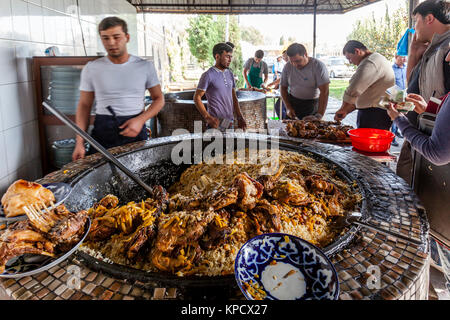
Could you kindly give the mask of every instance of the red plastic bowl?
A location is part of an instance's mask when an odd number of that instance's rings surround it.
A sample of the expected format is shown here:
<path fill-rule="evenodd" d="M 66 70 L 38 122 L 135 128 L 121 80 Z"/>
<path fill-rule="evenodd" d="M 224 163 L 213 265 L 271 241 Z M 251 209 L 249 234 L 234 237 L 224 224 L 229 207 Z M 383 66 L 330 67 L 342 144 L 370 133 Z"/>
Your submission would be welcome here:
<path fill-rule="evenodd" d="M 390 147 L 393 140 L 395 136 L 392 132 L 385 130 L 365 128 L 361 128 L 347 131 L 351 139 L 353 147 L 360 150 L 370 152 L 386 152 Z"/>

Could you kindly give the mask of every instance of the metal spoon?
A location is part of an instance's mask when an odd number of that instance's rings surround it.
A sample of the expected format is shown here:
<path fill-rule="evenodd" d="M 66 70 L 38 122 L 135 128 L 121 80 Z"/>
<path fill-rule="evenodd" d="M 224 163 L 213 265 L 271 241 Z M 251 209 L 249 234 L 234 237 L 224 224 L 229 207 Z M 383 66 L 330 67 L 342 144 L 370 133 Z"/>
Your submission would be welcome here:
<path fill-rule="evenodd" d="M 143 188 L 151 195 L 153 190 L 136 175 L 121 163 L 109 152 L 94 139 L 88 134 L 80 128 L 71 120 L 65 115 L 45 102 L 42 102 L 43 106 L 51 112 L 59 119 L 87 141 L 97 150 L 110 161 L 120 169 L 128 176 L 132 179 L 139 185 Z"/>
<path fill-rule="evenodd" d="M 396 232 L 386 230 L 377 226 L 363 222 L 359 221 L 362 215 L 358 212 L 353 212 L 344 216 L 340 216 L 334 219 L 332 227 L 338 229 L 340 229 L 344 227 L 349 226 L 353 224 L 362 226 L 388 236 L 392 236 L 416 245 L 421 246 L 422 242 Z"/>

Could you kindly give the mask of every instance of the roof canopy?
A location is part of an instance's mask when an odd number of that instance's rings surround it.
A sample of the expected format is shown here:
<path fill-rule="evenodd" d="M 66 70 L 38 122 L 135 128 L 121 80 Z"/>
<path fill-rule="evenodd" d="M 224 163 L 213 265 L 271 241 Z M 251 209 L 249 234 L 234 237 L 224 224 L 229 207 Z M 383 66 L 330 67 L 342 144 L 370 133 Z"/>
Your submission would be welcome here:
<path fill-rule="evenodd" d="M 311 14 L 315 13 L 315 6 L 317 14 L 342 14 L 355 9 L 380 1 L 381 0 L 126 0 L 136 7 L 138 12 L 161 13 L 176 13 L 195 14 L 199 13 L 208 14 Z"/>

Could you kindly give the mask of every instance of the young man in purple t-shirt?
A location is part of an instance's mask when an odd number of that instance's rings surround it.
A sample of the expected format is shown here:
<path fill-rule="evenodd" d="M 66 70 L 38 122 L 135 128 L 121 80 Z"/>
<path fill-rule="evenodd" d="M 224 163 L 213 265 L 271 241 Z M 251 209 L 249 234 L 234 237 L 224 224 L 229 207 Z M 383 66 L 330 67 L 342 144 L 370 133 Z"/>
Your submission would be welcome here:
<path fill-rule="evenodd" d="M 236 93 L 234 75 L 229 69 L 232 58 L 232 47 L 225 43 L 219 43 L 214 46 L 213 51 L 213 55 L 216 61 L 215 65 L 202 74 L 200 79 L 194 96 L 194 100 L 196 107 L 207 123 L 208 128 L 222 129 L 232 128 L 234 117 L 236 113 L 239 128 L 245 130 L 247 125 L 245 120 L 242 115 L 239 105 Z M 206 108 L 202 101 L 203 95 L 206 95 L 208 108 Z M 222 123 L 230 124 L 224 128 L 223 128 Z"/>

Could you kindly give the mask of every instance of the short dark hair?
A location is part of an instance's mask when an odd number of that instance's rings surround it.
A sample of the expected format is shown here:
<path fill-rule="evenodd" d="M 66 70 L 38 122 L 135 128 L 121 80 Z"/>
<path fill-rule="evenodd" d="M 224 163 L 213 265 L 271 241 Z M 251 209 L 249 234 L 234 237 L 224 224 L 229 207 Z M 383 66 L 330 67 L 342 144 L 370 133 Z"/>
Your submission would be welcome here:
<path fill-rule="evenodd" d="M 443 24 L 450 24 L 450 3 L 444 0 L 426 0 L 418 5 L 413 11 L 413 16 L 419 13 L 422 17 L 426 17 L 428 14 L 432 14 L 437 20 Z"/>
<path fill-rule="evenodd" d="M 233 50 L 233 48 L 229 45 L 226 43 L 217 43 L 213 48 L 213 57 L 215 58 L 217 54 L 221 55 L 224 51 L 227 52 L 232 52 Z"/>
<path fill-rule="evenodd" d="M 257 50 L 255 53 L 255 57 L 258 58 L 262 59 L 264 56 L 264 51 L 260 50 Z"/>
<path fill-rule="evenodd" d="M 231 42 L 226 42 L 227 46 L 228 44 L 233 50 L 235 46 L 232 42 Z"/>
<path fill-rule="evenodd" d="M 354 40 L 351 40 L 347 42 L 343 49 L 343 54 L 349 53 L 354 54 L 356 49 L 361 49 L 359 50 L 367 51 L 368 50 L 366 46 L 362 43 L 358 41 Z"/>
<path fill-rule="evenodd" d="M 120 18 L 113 16 L 111 17 L 107 17 L 102 20 L 99 24 L 98 27 L 98 31 L 100 35 L 100 32 L 116 26 L 121 26 L 124 33 L 128 35 L 128 29 L 126 21 Z"/>
<path fill-rule="evenodd" d="M 307 51 L 304 45 L 297 43 L 293 43 L 287 48 L 286 52 L 289 57 L 293 57 L 296 55 L 305 56 L 307 52 Z"/>

